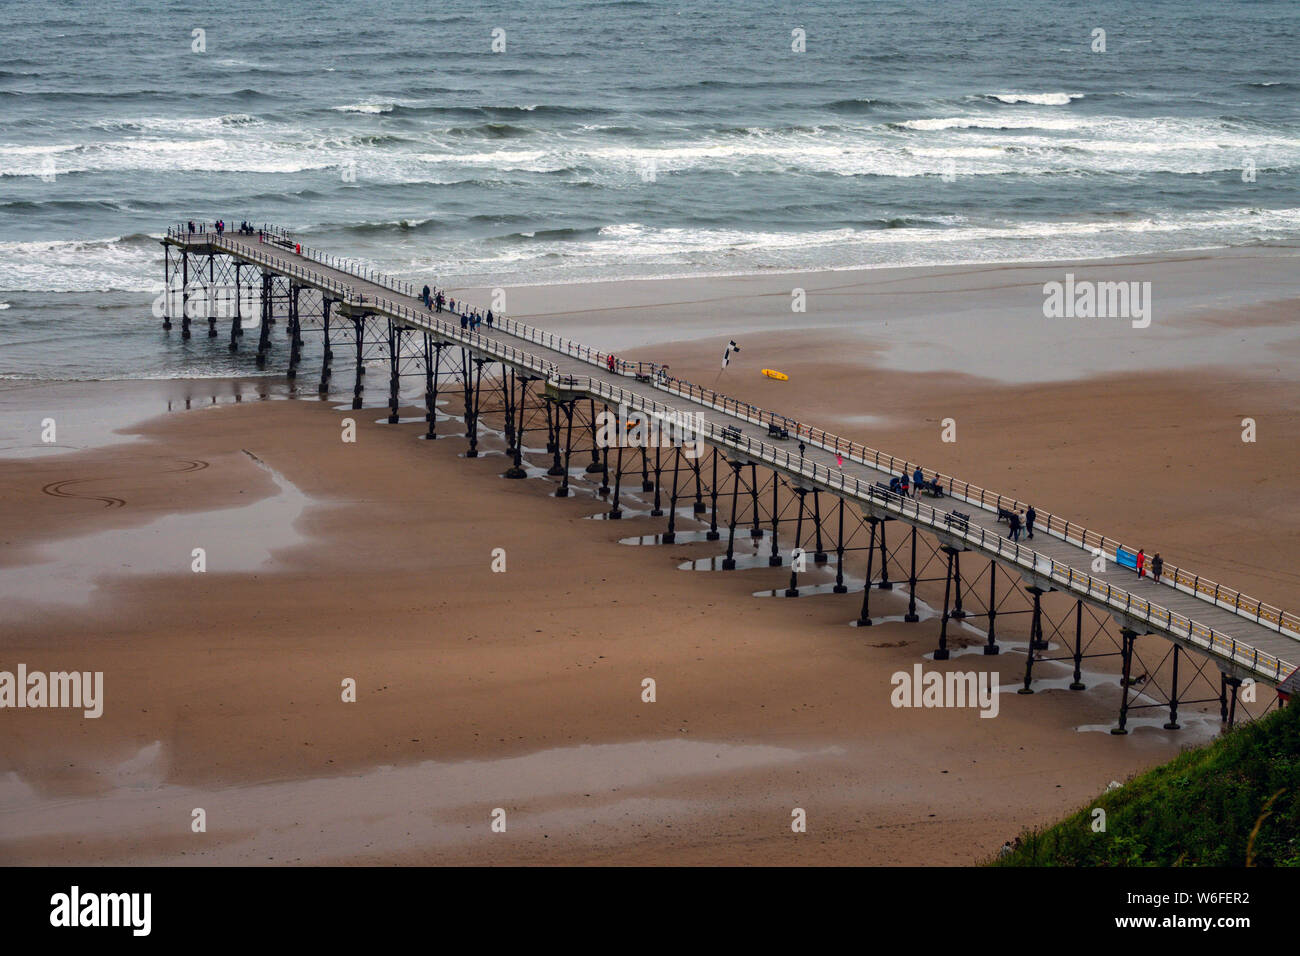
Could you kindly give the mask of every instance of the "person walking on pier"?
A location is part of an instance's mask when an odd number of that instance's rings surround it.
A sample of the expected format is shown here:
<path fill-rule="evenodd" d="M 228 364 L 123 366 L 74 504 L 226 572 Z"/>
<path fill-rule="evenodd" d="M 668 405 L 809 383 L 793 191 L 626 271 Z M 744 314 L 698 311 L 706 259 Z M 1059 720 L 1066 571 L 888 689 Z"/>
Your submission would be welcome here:
<path fill-rule="evenodd" d="M 436 306 L 436 312 L 441 313 L 443 310 L 446 299 L 444 294 L 440 289 L 436 294 L 435 298 Z"/>
<path fill-rule="evenodd" d="M 460 323 L 462 330 L 468 329 L 468 317 L 463 314 L 460 317 Z"/>
<path fill-rule="evenodd" d="M 1139 578 L 1145 577 L 1145 553 L 1143 549 L 1140 549 L 1136 557 L 1136 567 Z"/>
<path fill-rule="evenodd" d="M 489 328 L 493 327 L 494 317 L 493 313 L 491 309 L 489 309 L 486 314 L 486 323 L 489 327 Z"/>
<path fill-rule="evenodd" d="M 1010 511 L 1008 520 L 1009 526 L 1008 538 L 1014 542 L 1018 542 L 1021 531 L 1021 522 L 1020 513 L 1015 511 Z"/>
<path fill-rule="evenodd" d="M 1031 503 L 1026 513 L 1026 525 L 1027 539 L 1033 539 L 1033 529 L 1036 518 L 1036 512 Z"/>
<path fill-rule="evenodd" d="M 422 290 L 422 300 L 424 303 L 427 310 L 431 307 L 431 299 L 430 288 L 426 283 Z"/>
<path fill-rule="evenodd" d="M 910 497 L 909 490 L 909 480 L 905 469 L 899 480 L 899 493 L 905 498 Z"/>
<path fill-rule="evenodd" d="M 919 498 L 922 485 L 924 481 L 923 469 L 918 465 L 913 474 L 913 486 L 915 490 L 915 495 Z"/>
<path fill-rule="evenodd" d="M 1158 551 L 1152 559 L 1151 564 L 1152 578 L 1155 583 L 1159 583 L 1163 568 L 1163 559 Z"/>

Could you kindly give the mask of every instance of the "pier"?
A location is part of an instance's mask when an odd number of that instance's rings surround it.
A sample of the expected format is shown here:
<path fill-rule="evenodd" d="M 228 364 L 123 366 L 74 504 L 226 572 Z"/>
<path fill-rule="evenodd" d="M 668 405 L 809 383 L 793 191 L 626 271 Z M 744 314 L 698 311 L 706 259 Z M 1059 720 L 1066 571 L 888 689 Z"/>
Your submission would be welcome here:
<path fill-rule="evenodd" d="M 846 562 L 865 572 L 858 626 L 873 625 L 872 597 L 898 587 L 908 592 L 907 622 L 919 622 L 918 590 L 942 613 L 934 660 L 948 660 L 958 647 L 954 632 L 962 623 L 979 624 L 983 655 L 999 654 L 998 623 L 1015 614 L 1027 622 L 1028 645 L 1021 694 L 1035 692 L 1035 667 L 1053 661 L 1072 669 L 1071 690 L 1084 690 L 1084 661 L 1117 657 L 1122 691 L 1114 733 L 1127 733 L 1130 714 L 1147 708 L 1166 715 L 1165 729 L 1179 729 L 1179 706 L 1217 702 L 1223 723 L 1236 722 L 1245 681 L 1276 687 L 1292 675 L 1300 658 L 1300 617 L 1168 562 L 1159 582 L 1140 577 L 1119 559 L 1135 549 L 1102 532 L 1039 509 L 1033 541 L 1013 543 L 1006 535 L 998 515 L 1027 507 L 1021 501 L 672 376 L 655 362 L 631 362 L 502 315 L 478 329 L 462 329 L 459 314 L 426 308 L 413 285 L 304 245 L 282 230 L 266 226 L 257 234 L 194 232 L 176 226 L 164 238 L 163 325 L 190 339 L 196 327 L 234 351 L 255 351 L 257 367 L 283 362 L 289 378 L 297 378 L 309 335 L 320 335 L 320 393 L 338 390 L 332 379 L 336 357 L 351 362 L 352 408 L 364 408 L 368 363 L 386 366 L 387 421 L 398 423 L 403 380 L 423 382 L 428 440 L 438 440 L 439 398 L 462 402 L 467 457 L 476 457 L 487 421 L 504 437 L 508 479 L 528 475 L 526 436 L 544 434 L 547 474 L 557 479 L 555 495 L 568 497 L 575 474 L 590 481 L 614 521 L 622 517 L 629 483 L 650 503 L 649 516 L 663 521 L 662 542 L 677 540 L 680 521 L 699 522 L 707 540 L 727 542 L 721 569 L 736 570 L 738 534 L 760 543 L 768 566 L 790 568 L 786 597 L 799 597 L 802 566 L 835 567 L 835 593 L 847 593 Z M 612 414 L 621 436 L 630 419 L 670 424 L 698 421 L 699 456 L 680 444 L 608 442 L 601 435 Z M 921 469 L 930 498 L 890 492 L 889 479 Z M 282 322 L 288 347 L 272 330 Z"/>

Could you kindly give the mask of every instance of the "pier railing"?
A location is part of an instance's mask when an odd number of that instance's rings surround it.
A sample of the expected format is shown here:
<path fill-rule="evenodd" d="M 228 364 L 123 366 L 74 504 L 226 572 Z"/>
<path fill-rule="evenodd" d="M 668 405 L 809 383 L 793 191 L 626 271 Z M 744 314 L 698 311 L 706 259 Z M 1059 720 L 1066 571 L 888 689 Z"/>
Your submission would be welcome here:
<path fill-rule="evenodd" d="M 750 437 L 738 436 L 713 423 L 704 422 L 703 433 L 711 442 L 741 451 L 747 456 L 786 469 L 907 521 L 967 543 L 1039 577 L 1058 583 L 1070 591 L 1231 661 L 1280 682 L 1295 666 L 1244 642 L 1223 635 L 1189 617 L 1149 601 L 980 526 L 970 524 L 912 498 L 896 494 L 832 468 L 808 461 L 801 455 Z M 636 392 L 593 378 L 586 379 L 584 390 L 661 419 L 678 420 L 679 410 L 641 396 Z"/>
<path fill-rule="evenodd" d="M 783 430 L 802 441 L 886 473 L 905 473 L 911 481 L 913 470 L 919 467 L 925 480 L 944 485 L 946 495 L 989 512 L 1025 510 L 1029 504 L 868 446 L 668 374 L 664 366 L 654 363 L 632 363 L 503 315 L 495 318 L 498 330 L 609 370 L 611 357 L 615 373 L 628 376 L 644 369 L 654 387 L 753 423 Z M 1291 637 L 1300 637 L 1300 615 L 1262 602 L 1192 571 L 1166 562 L 1159 582 Z M 542 371 L 545 365 L 554 371 L 554 364 L 436 318 L 439 313 L 411 308 L 384 298 L 385 306 L 409 320 L 459 340 L 467 333 L 475 348 Z M 1035 529 L 1115 562 L 1120 548 L 1134 554 L 1138 549 L 1047 511 L 1037 509 Z M 366 299 L 338 281 L 269 252 L 267 244 L 253 245 L 240 241 L 240 254 L 335 292 L 350 305 L 363 305 Z M 412 284 L 303 245 L 300 254 L 330 268 L 415 299 Z M 170 239 L 231 242 L 237 237 L 246 241 L 250 236 L 238 234 L 191 234 L 183 224 L 168 230 Z M 262 225 L 263 233 L 299 246 L 290 233 L 276 226 Z M 543 365 L 528 365 L 529 359 Z"/>
<path fill-rule="evenodd" d="M 783 416 L 679 379 L 653 377 L 654 386 L 759 425 L 774 425 L 810 444 L 886 473 L 906 474 L 911 481 L 914 468 L 919 468 L 926 480 L 942 485 L 949 496 L 992 513 L 1004 510 L 1024 510 L 1027 504 L 943 473 Z M 1161 583 L 1292 637 L 1300 637 L 1300 616 L 1243 594 L 1186 569 L 1166 563 L 1161 574 Z M 1117 560 L 1117 551 L 1122 548 L 1131 554 L 1139 550 L 1051 513 L 1037 509 L 1036 529 L 1113 561 Z"/>

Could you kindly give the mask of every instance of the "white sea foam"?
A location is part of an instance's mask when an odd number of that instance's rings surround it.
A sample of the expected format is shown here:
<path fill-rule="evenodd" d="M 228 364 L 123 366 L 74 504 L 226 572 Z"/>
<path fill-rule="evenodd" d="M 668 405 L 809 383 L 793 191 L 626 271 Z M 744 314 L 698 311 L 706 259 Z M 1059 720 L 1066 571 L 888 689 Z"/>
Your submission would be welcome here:
<path fill-rule="evenodd" d="M 1067 105 L 1074 100 L 1083 98 L 1085 94 L 1077 93 L 1055 92 L 1051 93 L 1016 93 L 990 94 L 992 98 L 1006 104 L 1024 104 L 1058 106 Z"/>
<path fill-rule="evenodd" d="M 333 107 L 334 111 L 345 112 L 364 113 L 375 114 L 391 112 L 395 109 L 397 104 L 393 101 L 367 101 L 358 103 L 342 105 Z"/>

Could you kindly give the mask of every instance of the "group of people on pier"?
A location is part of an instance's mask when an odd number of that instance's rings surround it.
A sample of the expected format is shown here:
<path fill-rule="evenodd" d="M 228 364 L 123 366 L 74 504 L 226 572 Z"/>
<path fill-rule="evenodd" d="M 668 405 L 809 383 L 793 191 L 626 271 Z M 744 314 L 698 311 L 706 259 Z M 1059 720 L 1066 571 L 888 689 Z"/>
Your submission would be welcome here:
<path fill-rule="evenodd" d="M 1019 541 L 1021 533 L 1026 532 L 1027 539 L 1033 539 L 1033 528 L 1037 515 L 1033 506 L 1029 505 L 1027 511 L 1023 509 L 1013 509 L 1008 512 L 1009 531 L 1007 537 L 1013 541 Z"/>
<path fill-rule="evenodd" d="M 205 222 L 196 224 L 195 220 L 189 220 L 187 224 L 189 234 L 206 233 L 209 225 Z M 237 231 L 241 235 L 252 235 L 257 232 L 249 221 L 241 221 Z M 213 230 L 219 235 L 223 235 L 228 227 L 224 219 L 214 221 Z"/>
<path fill-rule="evenodd" d="M 495 317 L 493 312 L 490 308 L 485 313 L 478 310 L 468 310 L 458 313 L 456 299 L 447 297 L 441 289 L 432 288 L 426 284 L 422 289 L 420 298 L 427 310 L 439 313 L 443 312 L 445 308 L 449 311 L 460 316 L 461 328 L 468 330 L 478 329 L 485 321 L 489 328 L 493 327 Z"/>

